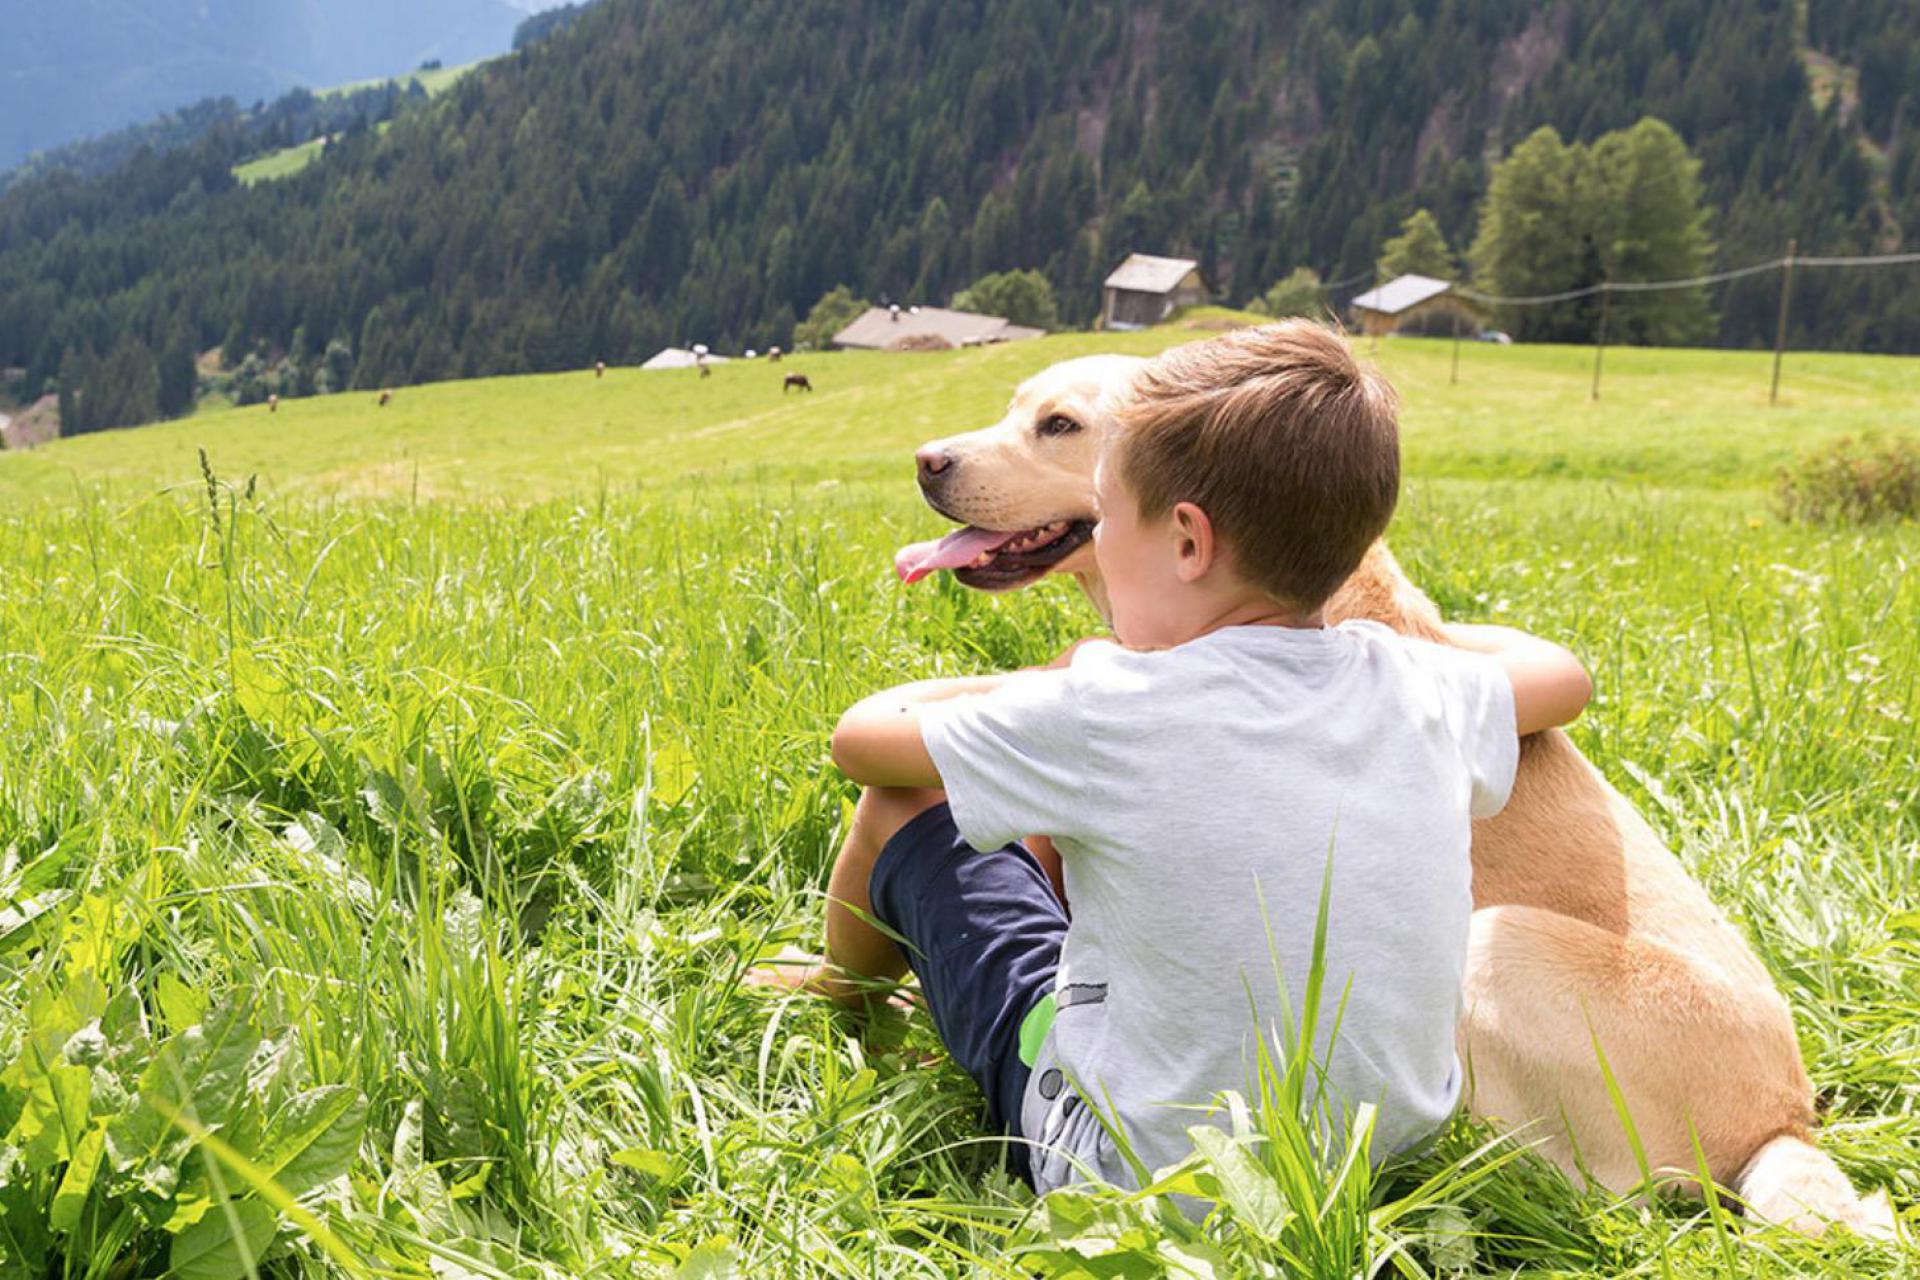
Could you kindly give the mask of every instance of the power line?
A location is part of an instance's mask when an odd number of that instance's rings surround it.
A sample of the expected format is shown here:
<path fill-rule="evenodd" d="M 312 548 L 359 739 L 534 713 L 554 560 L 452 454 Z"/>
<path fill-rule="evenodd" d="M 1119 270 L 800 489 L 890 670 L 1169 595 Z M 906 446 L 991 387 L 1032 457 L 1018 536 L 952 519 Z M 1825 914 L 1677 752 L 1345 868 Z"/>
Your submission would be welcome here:
<path fill-rule="evenodd" d="M 1653 292 L 1706 286 L 1784 268 L 1790 264 L 1796 268 L 1893 266 L 1920 262 L 1920 251 L 1880 255 L 1784 257 L 1696 277 L 1655 281 L 1610 281 L 1550 294 L 1507 297 L 1456 286 L 1455 293 L 1471 301 L 1494 306 L 1530 306 L 1545 305 L 1608 293 Z"/>

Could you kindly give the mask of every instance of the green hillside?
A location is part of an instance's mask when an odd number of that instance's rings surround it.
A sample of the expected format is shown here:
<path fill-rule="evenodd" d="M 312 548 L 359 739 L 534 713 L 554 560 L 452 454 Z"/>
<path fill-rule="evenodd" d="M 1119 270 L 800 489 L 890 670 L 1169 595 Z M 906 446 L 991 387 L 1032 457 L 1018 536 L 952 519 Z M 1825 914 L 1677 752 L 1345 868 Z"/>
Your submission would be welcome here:
<path fill-rule="evenodd" d="M 205 448 L 224 473 L 257 474 L 271 492 L 376 495 L 421 492 L 452 497 L 518 500 L 690 478 L 854 479 L 893 475 L 915 443 L 997 419 L 1012 384 L 1056 360 L 1099 351 L 1151 353 L 1199 332 L 1181 327 L 1134 334 L 1075 334 L 946 354 L 832 353 L 718 365 L 708 380 L 693 372 L 619 369 L 457 382 L 403 389 L 384 410 L 370 391 L 204 413 L 184 421 L 68 439 L 30 454 L 0 456 L 0 495 L 68 494 L 76 482 L 124 495 L 197 475 L 196 449 Z M 1451 385 L 1452 347 L 1443 341 L 1395 340 L 1369 347 L 1402 391 L 1410 474 L 1475 478 L 1530 476 L 1644 482 L 1664 487 L 1751 487 L 1770 483 L 1774 468 L 1816 441 L 1860 431 L 1920 426 L 1920 359 L 1796 352 L 1788 358 L 1781 406 L 1767 407 L 1770 355 L 1679 349 L 1618 349 L 1607 352 L 1602 400 L 1591 402 L 1592 352 L 1586 347 L 1462 345 L 1459 385 Z M 798 371 L 813 378 L 815 394 L 782 393 L 781 375 Z"/>
<path fill-rule="evenodd" d="M 234 166 L 233 175 L 243 186 L 288 177 L 303 170 L 321 155 L 325 145 L 324 139 L 317 138 L 268 153 Z M 385 79 L 365 80 L 321 91 L 315 96 L 323 99 L 361 92 L 391 84 L 404 91 L 416 85 L 429 97 L 444 93 L 481 63 L 477 61 L 455 67 L 418 71 L 406 76 Z M 374 127 L 375 134 L 384 134 L 391 126 L 393 121 L 383 120 Z"/>
<path fill-rule="evenodd" d="M 1104 276 L 1134 250 L 1193 256 L 1228 303 L 1243 304 L 1298 267 L 1316 270 L 1341 305 L 1370 280 L 1384 243 L 1415 208 L 1429 210 L 1455 256 L 1476 242 L 1493 162 L 1543 126 L 1583 146 L 1652 115 L 1673 128 L 1671 175 L 1697 161 L 1701 233 L 1673 267 L 1648 228 L 1572 226 L 1523 274 L 1530 292 L 1773 261 L 1795 237 L 1801 254 L 1871 254 L 1910 244 L 1920 223 L 1920 132 L 1900 126 L 1919 57 L 1908 40 L 1920 0 L 1804 6 L 1788 0 L 1687 0 L 1655 7 L 1580 0 L 1549 8 L 1501 0 L 1221 5 L 1188 0 L 1055 5 L 1026 0 L 603 0 L 546 40 L 490 65 L 382 135 L 351 136 L 325 166 L 246 186 L 210 177 L 205 151 L 183 150 L 93 182 L 23 182 L 0 197 L 0 366 L 26 369 L 23 394 L 84 382 L 91 352 L 133 368 L 173 350 L 254 349 L 304 387 L 334 343 L 358 388 L 641 361 L 666 344 L 792 348 L 796 324 L 836 285 L 867 299 L 944 303 L 983 274 L 1021 267 L 1044 274 L 1070 327 L 1092 320 Z M 1920 350 L 1920 303 L 1912 269 L 1800 271 L 1788 326 L 1794 347 L 1882 351 Z M 1778 318 L 1778 280 L 1755 274 L 1690 300 L 1689 340 L 1740 348 L 1770 345 Z M 1575 305 L 1538 336 L 1583 338 L 1598 319 Z M 1614 148 L 1585 178 L 1612 173 L 1630 154 Z"/>

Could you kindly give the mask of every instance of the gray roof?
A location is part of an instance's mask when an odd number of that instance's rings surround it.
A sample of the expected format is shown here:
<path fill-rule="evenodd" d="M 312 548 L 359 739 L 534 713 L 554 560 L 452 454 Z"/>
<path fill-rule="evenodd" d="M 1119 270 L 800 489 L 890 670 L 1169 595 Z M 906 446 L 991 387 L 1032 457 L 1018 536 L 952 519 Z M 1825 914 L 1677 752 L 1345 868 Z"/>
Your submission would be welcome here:
<path fill-rule="evenodd" d="M 657 353 L 639 366 L 643 370 L 690 368 L 700 363 L 699 356 L 690 349 L 668 347 Z M 704 360 L 709 364 L 729 363 L 732 358 L 709 353 Z"/>
<path fill-rule="evenodd" d="M 1352 304 L 1356 308 L 1391 315 L 1398 314 L 1453 289 L 1451 282 L 1415 274 L 1405 274 L 1354 298 Z"/>
<path fill-rule="evenodd" d="M 905 339 L 927 336 L 940 338 L 956 347 L 1039 337 L 1044 331 L 1011 324 L 1004 318 L 942 308 L 922 306 L 916 309 L 902 308 L 896 313 L 885 307 L 872 307 L 834 335 L 833 342 L 838 346 L 872 349 L 884 349 Z"/>
<path fill-rule="evenodd" d="M 1198 261 L 1133 253 L 1104 282 L 1106 287 L 1129 291 L 1164 294 L 1173 292 L 1191 271 L 1198 269 Z"/>

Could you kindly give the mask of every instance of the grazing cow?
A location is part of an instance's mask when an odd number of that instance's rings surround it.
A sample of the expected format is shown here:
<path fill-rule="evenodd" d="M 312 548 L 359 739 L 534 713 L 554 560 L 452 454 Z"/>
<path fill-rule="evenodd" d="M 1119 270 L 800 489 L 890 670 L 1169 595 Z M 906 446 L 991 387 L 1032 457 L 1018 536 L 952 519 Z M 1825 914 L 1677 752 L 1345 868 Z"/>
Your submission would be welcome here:
<path fill-rule="evenodd" d="M 269 395 L 267 403 L 268 403 L 270 413 L 277 413 L 279 401 L 279 397 L 276 393 Z"/>
<path fill-rule="evenodd" d="M 377 402 L 378 407 L 386 407 L 391 401 L 393 397 L 393 392 L 389 389 L 382 389 L 379 395 Z"/>
<path fill-rule="evenodd" d="M 782 357 L 782 349 L 778 346 L 773 346 L 769 348 L 767 359 L 772 363 L 779 363 Z"/>
<path fill-rule="evenodd" d="M 811 393 L 814 388 L 806 374 L 787 374 L 783 383 L 783 394 L 792 389 L 797 389 Z"/>
<path fill-rule="evenodd" d="M 607 367 L 605 361 L 597 361 L 595 367 L 596 378 L 603 377 Z"/>
<path fill-rule="evenodd" d="M 704 379 L 711 376 L 711 369 L 703 356 L 698 359 L 699 376 Z"/>

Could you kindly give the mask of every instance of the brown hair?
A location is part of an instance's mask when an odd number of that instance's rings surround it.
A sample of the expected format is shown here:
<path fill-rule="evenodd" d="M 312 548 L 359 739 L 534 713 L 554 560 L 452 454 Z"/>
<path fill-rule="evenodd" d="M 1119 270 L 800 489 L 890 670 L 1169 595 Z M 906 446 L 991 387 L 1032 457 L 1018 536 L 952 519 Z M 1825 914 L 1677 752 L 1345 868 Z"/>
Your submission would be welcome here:
<path fill-rule="evenodd" d="M 1119 474 L 1138 502 L 1142 519 L 1158 519 L 1179 502 L 1192 502 L 1205 512 L 1240 576 L 1288 607 L 1311 612 L 1333 594 L 1387 526 L 1397 499 L 1400 469 L 1395 395 L 1383 377 L 1359 365 L 1340 334 L 1312 321 L 1289 320 L 1175 348 L 1147 363 L 1123 411 L 1115 455 Z"/>

